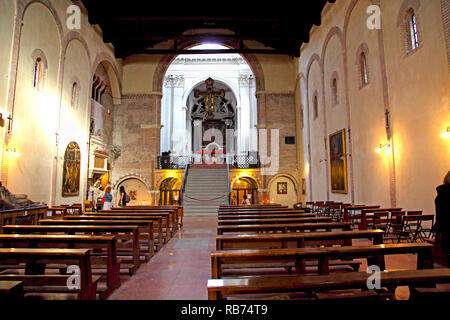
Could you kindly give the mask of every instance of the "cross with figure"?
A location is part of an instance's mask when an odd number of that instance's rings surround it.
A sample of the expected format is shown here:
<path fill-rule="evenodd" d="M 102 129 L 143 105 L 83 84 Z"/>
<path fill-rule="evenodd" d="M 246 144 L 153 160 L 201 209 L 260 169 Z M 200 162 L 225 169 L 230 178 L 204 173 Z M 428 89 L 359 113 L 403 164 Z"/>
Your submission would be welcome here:
<path fill-rule="evenodd" d="M 225 90 L 221 89 L 220 91 L 214 91 L 214 85 L 215 81 L 211 78 L 208 78 L 205 82 L 207 90 L 205 92 L 201 92 L 197 89 L 194 90 L 194 98 L 198 98 L 202 95 L 205 99 L 205 112 L 206 110 L 205 119 L 207 120 L 214 119 L 215 98 L 218 97 L 224 98 L 225 96 Z"/>

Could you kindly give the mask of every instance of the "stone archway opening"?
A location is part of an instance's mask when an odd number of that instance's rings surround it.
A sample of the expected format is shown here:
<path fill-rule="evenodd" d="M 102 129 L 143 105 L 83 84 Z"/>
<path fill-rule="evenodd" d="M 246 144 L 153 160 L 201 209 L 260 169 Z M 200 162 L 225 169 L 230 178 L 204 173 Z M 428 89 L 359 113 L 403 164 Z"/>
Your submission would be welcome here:
<path fill-rule="evenodd" d="M 245 195 L 249 199 L 251 204 L 258 204 L 258 186 L 255 180 L 249 177 L 241 177 L 235 181 L 232 187 L 231 198 L 231 204 L 242 204 Z"/>
<path fill-rule="evenodd" d="M 171 177 L 166 179 L 165 179 L 161 182 L 159 190 L 160 192 L 159 205 L 164 206 L 168 206 L 177 205 L 179 204 L 181 184 L 179 180 L 176 178 Z"/>
<path fill-rule="evenodd" d="M 257 82 L 251 67 L 244 58 L 237 54 L 190 54 L 178 56 L 171 61 L 165 61 L 168 66 L 163 76 L 161 111 L 160 153 L 174 163 L 185 163 L 187 158 L 190 162 L 196 154 L 204 149 L 203 137 L 204 133 L 198 125 L 210 120 L 219 120 L 216 122 L 223 122 L 222 140 L 220 144 L 234 146 L 221 152 L 231 152 L 235 155 L 246 155 L 250 152 L 257 152 L 258 146 L 256 127 L 258 121 L 256 93 L 257 87 Z M 209 114 L 207 110 L 211 102 L 206 95 L 208 80 L 213 82 L 211 90 L 214 94 L 210 97 L 214 100 L 212 106 L 215 110 Z M 232 141 L 227 141 L 226 130 L 232 130 L 235 134 Z M 228 49 L 219 45 L 208 45 L 208 48 L 215 48 Z M 202 46 L 192 46 L 192 50 L 206 48 Z M 223 95 L 218 94 L 223 91 Z"/>

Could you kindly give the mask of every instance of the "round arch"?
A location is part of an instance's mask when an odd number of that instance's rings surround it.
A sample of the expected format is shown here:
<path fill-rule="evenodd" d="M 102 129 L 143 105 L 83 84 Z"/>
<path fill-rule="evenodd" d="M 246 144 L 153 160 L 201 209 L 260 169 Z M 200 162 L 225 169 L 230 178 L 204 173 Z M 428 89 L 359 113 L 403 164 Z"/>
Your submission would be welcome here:
<path fill-rule="evenodd" d="M 131 179 L 135 179 L 139 180 L 146 186 L 147 190 L 151 190 L 150 185 L 150 184 L 147 179 L 141 176 L 142 175 L 132 174 L 128 174 L 122 176 L 118 179 L 112 184 L 112 189 L 114 190 L 118 190 L 119 186 L 126 180 Z"/>
<path fill-rule="evenodd" d="M 85 50 L 88 57 L 89 62 L 90 66 L 90 72 L 92 75 L 92 57 L 90 52 L 89 47 L 86 41 L 79 32 L 71 31 L 70 32 L 66 34 L 62 41 L 62 56 L 65 57 L 67 50 L 68 47 L 71 41 L 78 41 L 81 43 Z"/>
<path fill-rule="evenodd" d="M 164 55 L 160 60 L 155 70 L 153 77 L 152 91 L 156 93 L 157 92 L 162 92 L 164 77 L 171 63 L 175 60 L 178 55 L 170 54 L 168 55 Z M 261 65 L 259 61 L 255 55 L 251 54 L 241 54 L 241 57 L 246 61 L 255 77 L 256 83 L 256 92 L 265 91 L 265 84 L 264 73 Z M 180 49 L 187 49 L 202 44 L 200 43 L 180 43 L 179 46 Z M 233 47 L 233 44 L 222 42 L 219 44 L 229 47 Z"/>
<path fill-rule="evenodd" d="M 104 67 L 108 75 L 110 81 L 111 89 L 113 97 L 113 104 L 121 104 L 121 92 L 122 85 L 120 79 L 119 73 L 115 61 L 107 54 L 103 52 L 97 55 L 91 69 L 91 83 L 95 72 L 97 68 L 100 64 Z M 92 87 L 92 82 L 91 85 Z"/>
<path fill-rule="evenodd" d="M 291 175 L 287 173 L 281 173 L 276 175 L 275 175 L 269 180 L 268 187 L 270 188 L 272 185 L 278 178 L 283 177 L 287 178 L 288 179 L 292 182 L 295 188 L 295 191 L 299 190 L 298 189 L 298 183 L 294 176 Z"/>
<path fill-rule="evenodd" d="M 291 206 L 298 202 L 298 183 L 296 179 L 292 175 L 285 173 L 281 173 L 272 177 L 269 181 L 268 185 L 270 201 L 276 203 L 284 205 Z"/>
<path fill-rule="evenodd" d="M 240 204 L 244 201 L 244 196 L 247 196 L 251 204 L 258 204 L 258 184 L 256 180 L 250 177 L 246 176 L 241 176 L 235 178 L 231 184 L 231 204 Z"/>
<path fill-rule="evenodd" d="M 159 205 L 165 206 L 172 205 L 178 205 L 180 197 L 181 182 L 178 178 L 174 177 L 167 177 L 161 181 L 159 185 L 159 195 L 160 193 L 159 201 Z"/>
<path fill-rule="evenodd" d="M 34 3 L 39 3 L 46 7 L 50 12 L 54 19 L 59 33 L 59 44 L 62 45 L 62 43 L 64 36 L 63 27 L 56 10 L 52 4 L 49 0 L 17 0 L 17 20 L 19 21 L 23 21 L 26 12 L 29 7 Z"/>

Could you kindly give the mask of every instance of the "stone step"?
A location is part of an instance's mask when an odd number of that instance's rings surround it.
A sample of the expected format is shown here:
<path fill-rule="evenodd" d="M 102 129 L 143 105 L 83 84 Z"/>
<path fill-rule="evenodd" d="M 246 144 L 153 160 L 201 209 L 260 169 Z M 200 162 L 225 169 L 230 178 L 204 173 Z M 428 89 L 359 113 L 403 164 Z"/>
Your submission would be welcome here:
<path fill-rule="evenodd" d="M 227 181 L 228 177 L 226 169 L 205 169 L 190 169 L 187 177 L 184 196 L 183 197 L 183 206 L 185 215 L 217 215 L 220 204 L 221 205 L 228 204 L 228 185 Z M 206 200 L 210 201 L 199 201 L 193 199 Z"/>

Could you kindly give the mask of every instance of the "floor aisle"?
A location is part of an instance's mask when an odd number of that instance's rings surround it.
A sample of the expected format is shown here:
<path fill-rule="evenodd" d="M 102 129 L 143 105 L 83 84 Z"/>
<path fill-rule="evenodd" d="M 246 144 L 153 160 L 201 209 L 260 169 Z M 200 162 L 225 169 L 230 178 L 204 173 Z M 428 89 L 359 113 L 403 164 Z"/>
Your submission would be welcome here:
<path fill-rule="evenodd" d="M 124 280 L 121 286 L 108 299 L 113 300 L 207 300 L 206 284 L 211 272 L 210 261 L 210 252 L 215 250 L 215 240 L 217 224 L 217 217 L 199 216 L 184 216 L 184 227 L 146 264 L 142 264 L 133 277 Z"/>

